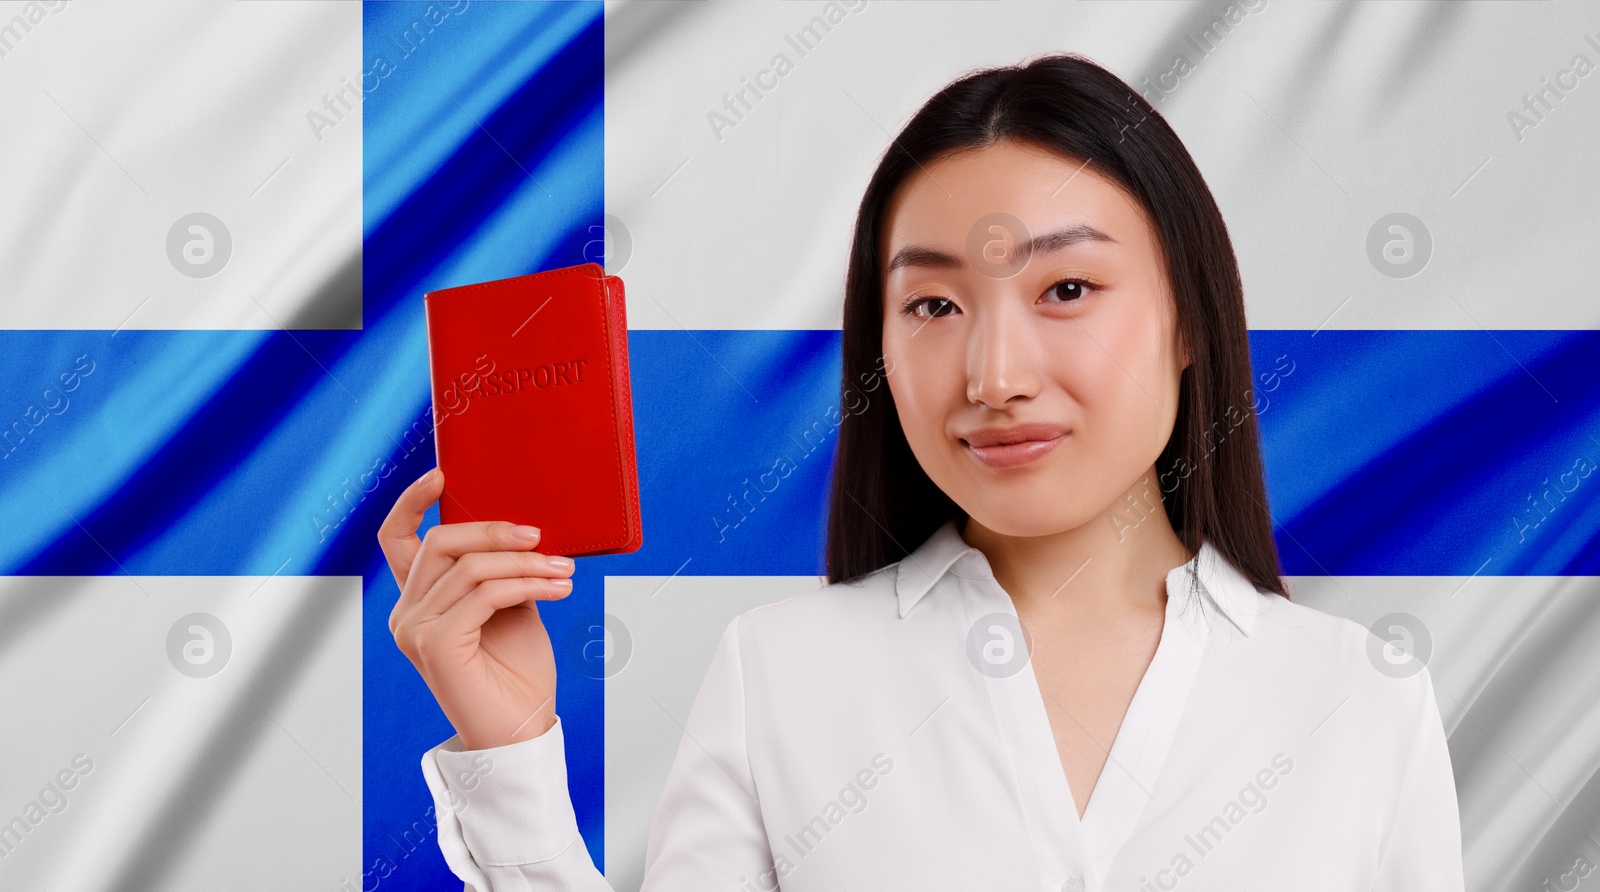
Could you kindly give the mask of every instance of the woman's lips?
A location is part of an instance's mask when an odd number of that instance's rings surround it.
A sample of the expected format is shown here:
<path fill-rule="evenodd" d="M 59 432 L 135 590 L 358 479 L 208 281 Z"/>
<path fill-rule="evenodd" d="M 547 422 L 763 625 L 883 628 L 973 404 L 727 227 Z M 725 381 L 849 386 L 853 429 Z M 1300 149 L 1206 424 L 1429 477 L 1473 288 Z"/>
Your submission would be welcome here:
<path fill-rule="evenodd" d="M 1050 439 L 1030 440 L 1009 444 L 986 446 L 973 446 L 963 441 L 963 445 L 972 455 L 985 464 L 996 469 L 1006 469 L 1020 466 L 1036 460 L 1054 450 L 1065 439 L 1066 433 Z"/>

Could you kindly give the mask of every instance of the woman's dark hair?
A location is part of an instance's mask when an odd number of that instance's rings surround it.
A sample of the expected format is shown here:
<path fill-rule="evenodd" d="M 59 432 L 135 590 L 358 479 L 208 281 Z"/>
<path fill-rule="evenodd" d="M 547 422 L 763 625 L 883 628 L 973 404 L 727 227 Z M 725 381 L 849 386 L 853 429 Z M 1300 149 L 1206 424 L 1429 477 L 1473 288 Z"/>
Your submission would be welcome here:
<path fill-rule="evenodd" d="M 1232 245 L 1216 202 L 1183 143 L 1156 110 L 1116 75 L 1078 54 L 1051 54 L 1016 65 L 980 70 L 954 81 L 928 100 L 892 142 L 870 180 L 858 209 L 846 280 L 842 340 L 842 396 L 853 408 L 842 416 L 832 472 L 826 548 L 827 580 L 849 581 L 901 559 L 949 519 L 966 515 L 926 474 L 909 447 L 887 386 L 861 400 L 862 384 L 881 381 L 883 310 L 880 240 L 887 205 L 908 175 L 939 157 L 1009 139 L 1042 146 L 1070 159 L 1085 159 L 1139 202 L 1156 228 L 1175 302 L 1178 331 L 1193 361 L 1182 371 L 1175 429 L 1156 462 L 1165 511 L 1176 534 L 1192 554 L 1206 538 L 1256 587 L 1287 597 L 1266 502 L 1241 278 Z"/>

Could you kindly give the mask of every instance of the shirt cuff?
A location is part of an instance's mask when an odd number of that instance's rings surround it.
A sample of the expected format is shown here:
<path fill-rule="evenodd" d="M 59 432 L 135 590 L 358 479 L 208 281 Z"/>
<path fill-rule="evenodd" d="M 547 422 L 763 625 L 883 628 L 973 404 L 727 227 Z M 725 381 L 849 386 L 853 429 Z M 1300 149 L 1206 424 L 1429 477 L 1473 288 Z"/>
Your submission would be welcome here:
<path fill-rule="evenodd" d="M 458 825 L 474 862 L 485 867 L 519 865 L 546 861 L 561 854 L 579 839 L 579 830 L 568 790 L 563 731 L 559 715 L 551 728 L 539 736 L 508 745 L 476 750 L 464 750 L 458 734 L 443 742 L 424 755 L 424 774 L 430 757 L 437 768 L 437 777 L 428 777 L 430 789 L 437 783 L 444 789 L 434 791 L 438 810 L 449 809 Z"/>

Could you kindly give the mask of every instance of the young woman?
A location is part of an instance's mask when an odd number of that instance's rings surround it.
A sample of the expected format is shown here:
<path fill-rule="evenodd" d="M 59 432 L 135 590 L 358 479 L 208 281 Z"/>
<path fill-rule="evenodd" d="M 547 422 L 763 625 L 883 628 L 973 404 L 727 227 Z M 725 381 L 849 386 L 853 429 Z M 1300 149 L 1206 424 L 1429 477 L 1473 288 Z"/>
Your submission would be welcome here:
<path fill-rule="evenodd" d="M 868 396 L 866 410 L 843 416 L 830 499 L 826 587 L 745 612 L 727 625 L 691 712 L 648 837 L 646 892 L 773 890 L 1357 890 L 1424 892 L 1464 889 L 1459 820 L 1448 749 L 1427 668 L 1369 658 L 1372 636 L 1360 625 L 1289 602 L 1280 574 L 1263 482 L 1241 281 L 1224 222 L 1191 157 L 1162 117 L 1114 75 L 1077 55 L 1053 55 L 960 78 L 930 99 L 888 147 L 860 202 L 845 286 L 843 389 Z M 443 482 L 431 471 L 402 494 L 379 536 L 401 590 L 390 627 L 459 734 L 423 756 L 446 861 L 474 890 L 610 889 L 582 845 L 568 796 L 552 654 L 535 602 L 567 594 L 572 562 L 537 554 L 538 532 L 498 523 L 435 526 L 420 542 L 414 532 Z"/>

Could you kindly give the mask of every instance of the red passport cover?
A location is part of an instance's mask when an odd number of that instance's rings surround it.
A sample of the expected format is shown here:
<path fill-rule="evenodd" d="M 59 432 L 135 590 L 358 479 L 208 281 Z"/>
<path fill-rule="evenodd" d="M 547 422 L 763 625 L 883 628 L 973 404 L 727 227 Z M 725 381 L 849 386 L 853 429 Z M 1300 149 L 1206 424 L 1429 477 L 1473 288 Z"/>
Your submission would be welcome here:
<path fill-rule="evenodd" d="M 624 284 L 595 263 L 586 264 L 426 293 L 425 308 L 437 461 L 445 480 L 440 502 L 440 522 L 507 521 L 537 526 L 543 533 L 535 550 L 543 554 L 575 556 L 633 552 L 642 545 L 627 349 Z"/>

